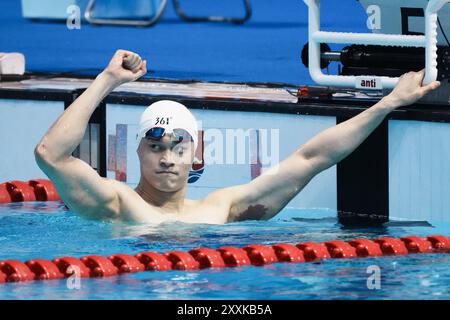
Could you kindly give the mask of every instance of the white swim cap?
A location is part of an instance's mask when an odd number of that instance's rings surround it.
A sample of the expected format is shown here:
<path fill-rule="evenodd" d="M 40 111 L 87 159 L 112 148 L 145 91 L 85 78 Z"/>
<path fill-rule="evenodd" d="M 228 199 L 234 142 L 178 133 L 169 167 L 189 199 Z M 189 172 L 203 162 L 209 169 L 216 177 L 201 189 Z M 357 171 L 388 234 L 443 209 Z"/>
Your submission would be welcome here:
<path fill-rule="evenodd" d="M 139 144 L 141 140 L 151 128 L 160 127 L 165 129 L 167 133 L 172 133 L 174 129 L 183 129 L 190 134 L 193 139 L 194 145 L 194 150 L 196 149 L 198 142 L 198 128 L 196 120 L 192 113 L 182 104 L 174 101 L 166 100 L 161 100 L 150 105 L 141 115 L 137 137 L 137 143 Z"/>

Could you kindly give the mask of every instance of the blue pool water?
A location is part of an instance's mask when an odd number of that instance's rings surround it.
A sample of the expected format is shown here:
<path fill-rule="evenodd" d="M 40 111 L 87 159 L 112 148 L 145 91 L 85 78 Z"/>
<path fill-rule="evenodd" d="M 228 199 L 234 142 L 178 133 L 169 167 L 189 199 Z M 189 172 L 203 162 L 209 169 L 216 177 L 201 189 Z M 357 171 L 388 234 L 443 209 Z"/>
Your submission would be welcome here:
<path fill-rule="evenodd" d="M 146 272 L 99 279 L 81 279 L 81 289 L 69 289 L 65 280 L 40 281 L 4 284 L 0 286 L 0 299 L 262 299 L 450 299 L 450 254 L 414 254 L 406 256 L 329 260 L 318 263 L 307 263 L 295 264 L 279 263 L 263 267 L 245 267 L 221 269 L 209 269 L 193 272 L 182 271 Z M 65 209 L 61 202 L 35 203 L 17 203 L 0 205 L 0 260 L 13 258 L 25 261 L 32 258 L 52 258 L 68 255 L 79 257 L 91 254 L 107 255 L 117 253 L 135 254 L 142 251 L 189 250 L 196 247 L 207 247 L 216 248 L 227 245 L 242 246 L 255 243 L 270 244 L 285 242 L 293 244 L 306 241 L 349 240 L 358 237 L 401 236 L 412 235 L 450 234 L 450 223 L 391 223 L 385 227 L 374 229 L 345 229 L 337 223 L 336 212 L 331 210 L 302 210 L 286 209 L 271 221 L 251 221 L 219 225 L 192 225 L 177 223 L 158 225 L 128 225 L 86 220 Z M 367 268 L 374 265 L 381 268 L 381 288 L 373 290 L 367 289 Z"/>

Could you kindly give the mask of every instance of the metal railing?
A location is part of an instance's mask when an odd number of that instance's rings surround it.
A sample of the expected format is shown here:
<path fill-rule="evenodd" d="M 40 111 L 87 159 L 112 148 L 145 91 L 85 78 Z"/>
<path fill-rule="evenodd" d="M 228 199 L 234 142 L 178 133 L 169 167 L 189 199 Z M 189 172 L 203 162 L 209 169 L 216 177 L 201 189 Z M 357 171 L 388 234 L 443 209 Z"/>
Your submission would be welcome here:
<path fill-rule="evenodd" d="M 85 11 L 85 18 L 89 23 L 94 24 L 124 25 L 145 27 L 154 25 L 160 20 L 167 6 L 167 0 L 162 0 L 156 10 L 156 14 L 152 18 L 151 16 L 147 19 L 130 19 L 108 18 L 94 18 L 94 11 L 96 0 L 90 0 Z M 241 18 L 218 16 L 194 16 L 188 15 L 183 11 L 179 0 L 172 0 L 177 14 L 182 20 L 189 22 L 217 22 L 241 24 L 247 21 L 252 15 L 250 0 L 243 0 L 245 11 L 245 15 Z"/>
<path fill-rule="evenodd" d="M 321 63 L 321 54 L 320 45 L 323 43 L 338 43 L 387 46 L 414 47 L 425 47 L 425 77 L 423 83 L 428 84 L 437 79 L 438 72 L 437 65 L 437 22 L 438 12 L 446 3 L 450 3 L 450 0 L 430 0 L 425 11 L 425 35 L 403 35 L 360 33 L 326 32 L 320 30 L 320 0 L 304 0 L 309 9 L 309 50 L 308 55 L 310 75 L 315 82 L 321 85 L 341 87 L 347 87 L 362 88 L 361 83 L 365 83 L 369 82 L 374 83 L 372 89 L 389 89 L 394 87 L 398 81 L 399 77 L 373 76 L 357 76 L 327 75 L 322 73 L 320 65 Z"/>

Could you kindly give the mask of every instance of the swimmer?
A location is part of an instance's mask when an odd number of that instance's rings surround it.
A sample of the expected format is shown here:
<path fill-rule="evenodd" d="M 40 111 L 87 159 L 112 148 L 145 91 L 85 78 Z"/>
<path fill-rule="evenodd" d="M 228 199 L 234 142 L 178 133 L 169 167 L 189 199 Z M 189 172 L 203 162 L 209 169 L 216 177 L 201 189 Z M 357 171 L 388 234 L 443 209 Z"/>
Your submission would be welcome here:
<path fill-rule="evenodd" d="M 186 107 L 174 101 L 158 101 L 145 110 L 141 117 L 139 125 L 137 154 L 139 158 L 141 175 L 138 186 L 134 189 L 121 182 L 101 177 L 85 162 L 72 156 L 72 152 L 80 144 L 92 113 L 103 99 L 119 85 L 136 80 L 146 74 L 147 62 L 131 51 L 118 50 L 108 65 L 85 91 L 64 112 L 51 127 L 35 148 L 35 157 L 39 166 L 53 182 L 66 205 L 72 210 L 82 216 L 93 219 L 118 220 L 151 223 L 159 223 L 175 220 L 188 223 L 222 224 L 242 220 L 259 220 L 272 218 L 318 174 L 341 161 L 356 149 L 382 122 L 389 113 L 399 107 L 412 104 L 441 84 L 436 81 L 422 87 L 424 72 L 410 72 L 402 76 L 394 90 L 374 105 L 351 119 L 323 131 L 301 146 L 278 165 L 248 183 L 216 190 L 200 200 L 186 200 L 187 180 L 198 142 L 195 118 Z M 125 60 L 127 68 L 122 67 Z"/>

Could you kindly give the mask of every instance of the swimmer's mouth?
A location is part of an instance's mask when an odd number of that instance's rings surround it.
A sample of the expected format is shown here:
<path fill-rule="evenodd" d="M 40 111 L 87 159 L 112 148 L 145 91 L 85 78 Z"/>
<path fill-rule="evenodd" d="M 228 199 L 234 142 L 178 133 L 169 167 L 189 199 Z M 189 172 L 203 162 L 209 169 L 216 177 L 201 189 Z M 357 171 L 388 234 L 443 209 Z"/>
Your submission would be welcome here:
<path fill-rule="evenodd" d="M 178 175 L 176 172 L 170 171 L 158 171 L 155 173 L 160 174 L 169 174 Z"/>

